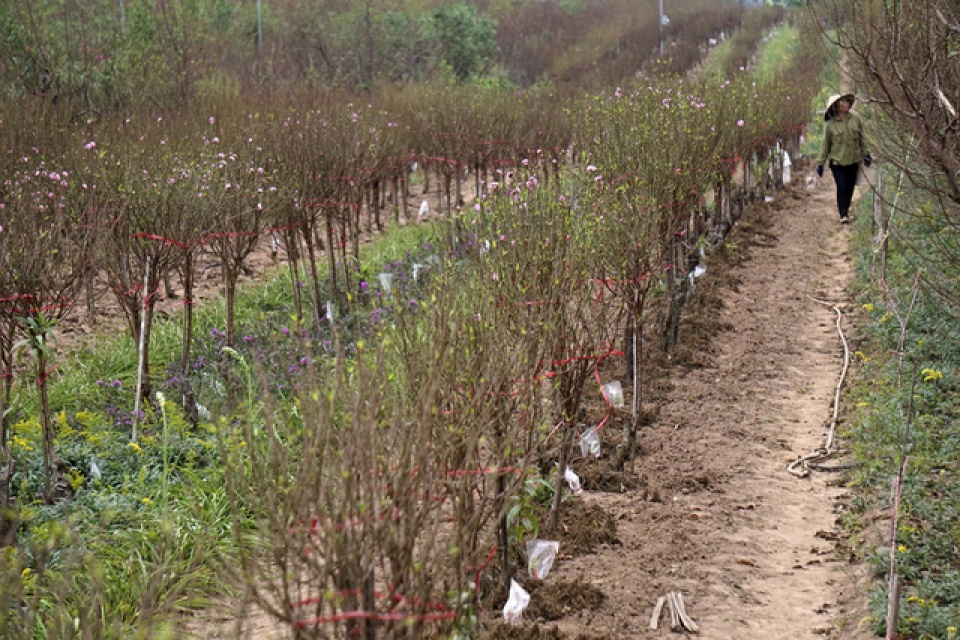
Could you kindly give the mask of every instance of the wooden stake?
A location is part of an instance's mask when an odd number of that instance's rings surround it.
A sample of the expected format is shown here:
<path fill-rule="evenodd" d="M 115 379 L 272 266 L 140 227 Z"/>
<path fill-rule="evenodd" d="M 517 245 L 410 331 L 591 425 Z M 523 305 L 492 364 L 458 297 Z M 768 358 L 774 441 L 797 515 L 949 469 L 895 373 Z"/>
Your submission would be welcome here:
<path fill-rule="evenodd" d="M 685 610 L 682 593 L 678 592 L 675 592 L 675 599 L 681 623 L 687 630 L 693 633 L 698 633 L 699 629 L 698 625 L 688 616 Z"/>
<path fill-rule="evenodd" d="M 659 621 L 664 605 L 666 602 L 666 597 L 660 596 L 657 601 L 650 621 L 649 628 L 655 630 L 658 628 Z"/>
<path fill-rule="evenodd" d="M 145 334 L 147 323 L 147 310 L 149 291 L 150 258 L 148 255 L 145 259 L 144 274 L 144 284 L 142 292 L 142 305 L 140 321 L 140 333 L 138 343 L 138 359 L 135 402 L 131 438 L 133 442 L 137 442 L 140 419 L 142 388 L 143 390 L 144 365 L 146 350 Z"/>
<path fill-rule="evenodd" d="M 886 624 L 886 640 L 897 640 L 898 636 L 897 634 L 900 594 L 900 579 L 898 575 L 894 574 L 890 582 L 890 592 L 888 598 L 888 602 Z"/>
<path fill-rule="evenodd" d="M 667 601 L 670 610 L 671 626 L 671 631 L 678 631 L 682 630 L 682 623 L 681 623 L 674 592 L 669 592 L 667 595 Z"/>

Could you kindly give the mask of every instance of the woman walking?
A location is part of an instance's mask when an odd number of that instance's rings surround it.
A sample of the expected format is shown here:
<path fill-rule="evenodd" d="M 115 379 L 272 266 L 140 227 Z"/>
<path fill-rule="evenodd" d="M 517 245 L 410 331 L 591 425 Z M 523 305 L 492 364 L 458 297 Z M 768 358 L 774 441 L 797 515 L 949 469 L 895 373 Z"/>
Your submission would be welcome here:
<path fill-rule="evenodd" d="M 817 174 L 822 177 L 824 163 L 828 162 L 836 184 L 837 194 L 837 202 L 841 223 L 849 223 L 849 211 L 861 161 L 867 167 L 871 166 L 872 159 L 866 148 L 862 122 L 858 116 L 849 111 L 855 100 L 854 94 L 835 94 L 828 99 L 824 116 L 824 133 L 817 168 Z"/>

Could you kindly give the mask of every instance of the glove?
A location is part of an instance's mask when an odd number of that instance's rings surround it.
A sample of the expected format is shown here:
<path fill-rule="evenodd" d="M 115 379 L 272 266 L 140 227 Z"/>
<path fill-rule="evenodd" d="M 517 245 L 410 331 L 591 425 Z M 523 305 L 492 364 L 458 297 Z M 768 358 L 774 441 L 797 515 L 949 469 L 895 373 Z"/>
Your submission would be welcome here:
<path fill-rule="evenodd" d="M 816 172 L 819 177 L 823 177 L 823 164 L 818 164 L 816 168 Z"/>
<path fill-rule="evenodd" d="M 872 163 L 872 158 L 870 154 L 869 153 L 865 155 L 863 159 L 863 163 L 866 167 L 870 167 Z"/>

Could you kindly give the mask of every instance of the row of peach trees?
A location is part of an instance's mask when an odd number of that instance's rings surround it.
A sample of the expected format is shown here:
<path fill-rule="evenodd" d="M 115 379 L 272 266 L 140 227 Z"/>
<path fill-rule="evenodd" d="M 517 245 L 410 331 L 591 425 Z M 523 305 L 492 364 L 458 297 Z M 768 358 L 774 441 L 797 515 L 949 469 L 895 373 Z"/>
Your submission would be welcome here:
<path fill-rule="evenodd" d="M 286 252 L 304 349 L 315 348 L 310 330 L 326 323 L 339 347 L 310 367 L 311 382 L 290 398 L 239 396 L 227 408 L 250 448 L 226 457 L 237 510 L 263 518 L 260 536 L 240 536 L 244 573 L 268 610 L 309 636 L 321 621 L 415 638 L 422 623 L 467 624 L 477 598 L 474 587 L 497 549 L 501 577 L 511 573 L 509 512 L 533 468 L 550 469 L 546 451 L 559 440 L 562 475 L 580 418 L 583 393 L 602 357 L 614 355 L 625 321 L 634 360 L 633 413 L 616 458 L 621 468 L 634 458 L 640 394 L 639 348 L 651 299 L 663 300 L 663 346 L 674 344 L 702 239 L 729 230 L 734 214 L 721 204 L 739 196 L 733 169 L 769 161 L 778 140 L 794 140 L 806 119 L 815 80 L 801 63 L 790 80 L 757 86 L 747 77 L 717 86 L 689 86 L 679 79 L 642 84 L 560 108 L 543 97 L 426 90 L 374 106 L 333 104 L 307 109 L 216 110 L 200 118 L 142 117 L 108 123 L 50 126 L 34 134 L 6 127 L 0 237 L 4 250 L 1 324 L 5 407 L 14 389 L 14 345 L 25 335 L 35 355 L 34 383 L 42 397 L 49 372 L 49 324 L 70 309 L 85 284 L 106 283 L 122 305 L 132 337 L 148 346 L 154 306 L 166 273 L 177 272 L 185 292 L 182 368 L 190 364 L 193 278 L 205 253 L 219 260 L 227 305 L 227 343 L 235 343 L 231 303 L 243 260 L 265 233 L 274 233 Z M 375 225 L 387 190 L 399 218 L 412 161 L 434 173 L 447 203 L 446 254 L 458 256 L 412 304 L 398 291 L 382 300 L 391 320 L 371 340 L 344 345 L 329 307 L 352 305 L 362 284 L 357 268 L 362 224 Z M 48 412 L 41 401 L 50 501 L 65 494 Z M 460 183 L 469 171 L 478 179 L 476 197 L 455 214 Z M 4 411 L 5 498 L 9 505 L 12 468 Z M 556 524 L 563 484 L 557 478 L 552 523 Z M 307 301 L 300 300 L 300 281 L 307 283 Z M 194 411 L 186 391 L 183 410 Z"/>
<path fill-rule="evenodd" d="M 677 81 L 596 98 L 576 111 L 578 127 L 592 127 L 596 140 L 583 147 L 584 161 L 548 183 L 536 168 L 518 169 L 515 182 L 467 206 L 457 232 L 470 249 L 457 268 L 444 268 L 413 311 L 402 293 L 390 308 L 392 322 L 352 359 L 338 359 L 331 375 L 316 374 L 324 392 L 299 398 L 298 406 L 310 416 L 291 425 L 284 410 L 267 411 L 268 437 L 240 464 L 252 464 L 253 474 L 236 469 L 238 504 L 260 501 L 254 511 L 266 514 L 267 540 L 246 549 L 247 583 L 259 585 L 260 604 L 307 637 L 320 637 L 336 624 L 339 632 L 416 638 L 427 624 L 457 624 L 469 634 L 481 602 L 476 591 L 495 561 L 502 581 L 515 573 L 517 524 L 508 517 L 531 477 L 553 478 L 553 512 L 543 528 L 558 524 L 564 474 L 582 424 L 581 405 L 601 358 L 615 352 L 625 315 L 639 334 L 653 290 L 663 288 L 667 307 L 677 304 L 696 256 L 696 239 L 724 220 L 711 220 L 700 199 L 704 187 L 730 181 L 729 159 L 774 147 L 767 140 L 794 135 L 808 114 L 799 108 L 792 121 L 784 116 L 785 88 L 731 83 L 707 98 Z M 621 467 L 634 455 L 637 421 L 629 421 L 618 456 Z M 749 120 L 759 121 L 760 146 L 745 127 Z M 248 420 L 244 437 L 252 442 L 261 423 Z M 672 131 L 672 146 L 655 145 Z M 606 289 L 598 299 L 597 282 Z M 292 440 L 305 447 L 290 450 Z"/>
<path fill-rule="evenodd" d="M 459 191 L 465 168 L 491 170 L 494 159 L 519 157 L 565 146 L 562 129 L 552 126 L 550 116 L 534 122 L 531 108 L 511 108 L 531 99 L 502 94 L 488 95 L 486 111 L 476 108 L 457 117 L 466 101 L 466 91 L 442 93 L 444 102 L 425 89 L 421 94 L 390 98 L 396 116 L 374 106 L 333 103 L 320 107 L 235 111 L 212 109 L 202 117 L 144 116 L 76 124 L 57 120 L 56 114 L 22 112 L 18 121 L 34 123 L 30 129 L 14 125 L 8 116 L 2 128 L 5 178 L 0 198 L 6 266 L 2 288 L 0 359 L 3 365 L 4 401 L 10 403 L 16 369 L 12 355 L 20 333 L 38 345 L 45 344 L 38 331 L 64 317 L 85 290 L 88 320 L 96 321 L 98 290 L 109 289 L 122 310 L 132 339 L 143 346 L 145 376 L 140 395 L 151 397 L 150 334 L 163 283 L 178 276 L 184 297 L 181 371 L 188 371 L 191 355 L 194 286 L 200 264 L 214 260 L 219 266 L 227 309 L 227 344 L 235 343 L 234 313 L 236 285 L 245 260 L 267 233 L 285 250 L 293 284 L 305 280 L 314 323 L 324 316 L 327 298 L 342 307 L 358 286 L 359 243 L 363 222 L 382 228 L 381 209 L 389 188 L 395 220 L 408 215 L 405 203 L 411 164 L 417 162 L 441 175 L 449 214 L 454 173 Z M 487 134 L 457 141 L 440 132 L 458 131 L 458 121 L 470 122 L 470 130 Z M 48 474 L 51 487 L 61 478 L 52 441 L 48 439 Z M 38 349 L 37 382 L 44 393 L 49 349 Z M 306 313 L 301 288 L 294 286 L 295 312 L 301 324 Z M 1 441 L 8 468 L 0 479 L 12 477 L 5 419 Z M 187 388 L 182 399 L 186 411 L 196 414 L 191 390 Z M 329 268 L 321 265 L 324 250 Z"/>
<path fill-rule="evenodd" d="M 244 546 L 245 583 L 257 586 L 258 603 L 304 638 L 353 633 L 371 637 L 420 637 L 426 628 L 454 629 L 473 637 L 484 624 L 478 610 L 497 601 L 484 599 L 491 575 L 506 583 L 524 561 L 516 543 L 537 533 L 517 521 L 530 482 L 552 480 L 552 507 L 543 530 L 556 528 L 561 517 L 564 471 L 573 459 L 577 433 L 586 426 L 582 403 L 605 358 L 616 357 L 624 321 L 640 337 L 653 299 L 663 302 L 662 334 L 666 345 L 676 342 L 680 310 L 688 293 L 701 239 L 725 233 L 735 221 L 736 211 L 704 205 L 708 190 L 733 201 L 758 195 L 758 183 L 747 192 L 733 181 L 734 168 L 760 164 L 764 174 L 780 144 L 796 144 L 817 80 L 809 76 L 798 93 L 798 73 L 789 87 L 777 82 L 757 87 L 748 79 L 716 87 L 689 87 L 677 79 L 588 99 L 570 110 L 581 160 L 555 174 L 530 156 L 515 169 L 515 182 L 483 194 L 457 215 L 448 235 L 462 250 L 410 304 L 412 290 L 394 291 L 385 306 L 391 318 L 372 339 L 357 344 L 356 358 L 340 358 L 313 371 L 320 390 L 298 395 L 296 419 L 280 403 L 243 424 L 243 438 L 261 443 L 230 463 L 237 504 L 263 515 L 263 538 Z M 639 393 L 634 393 L 633 420 L 628 420 L 615 461 L 622 469 L 635 455 Z"/>

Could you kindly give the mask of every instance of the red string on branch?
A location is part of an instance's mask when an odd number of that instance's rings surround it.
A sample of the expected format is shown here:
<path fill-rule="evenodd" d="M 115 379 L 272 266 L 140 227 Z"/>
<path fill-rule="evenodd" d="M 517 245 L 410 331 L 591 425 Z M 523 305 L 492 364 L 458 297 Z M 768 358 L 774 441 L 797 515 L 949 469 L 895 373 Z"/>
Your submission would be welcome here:
<path fill-rule="evenodd" d="M 490 550 L 486 558 L 482 564 L 476 567 L 468 567 L 466 571 L 474 571 L 475 577 L 475 581 L 474 581 L 476 600 L 478 608 L 480 610 L 480 574 L 491 562 L 497 550 L 497 546 L 495 543 Z"/>
<path fill-rule="evenodd" d="M 172 245 L 185 250 L 189 249 L 190 246 L 181 242 L 151 233 L 142 232 L 140 233 L 132 234 L 132 237 L 142 239 L 149 239 L 158 241 L 166 245 Z"/>
<path fill-rule="evenodd" d="M 57 369 L 59 365 L 55 365 L 55 366 L 48 370 L 42 373 L 41 375 L 37 380 L 38 386 L 45 386 L 46 382 L 50 375 Z"/>
<path fill-rule="evenodd" d="M 130 289 L 126 291 L 121 291 L 119 285 L 110 285 L 111 289 L 117 297 L 127 297 L 132 296 L 139 292 L 143 287 L 143 285 L 137 285 Z"/>

